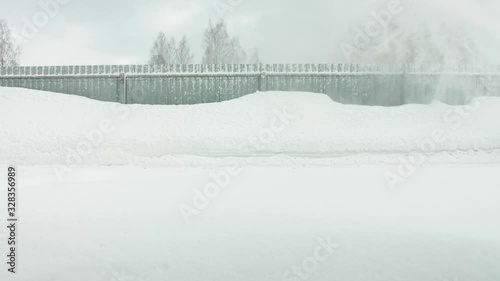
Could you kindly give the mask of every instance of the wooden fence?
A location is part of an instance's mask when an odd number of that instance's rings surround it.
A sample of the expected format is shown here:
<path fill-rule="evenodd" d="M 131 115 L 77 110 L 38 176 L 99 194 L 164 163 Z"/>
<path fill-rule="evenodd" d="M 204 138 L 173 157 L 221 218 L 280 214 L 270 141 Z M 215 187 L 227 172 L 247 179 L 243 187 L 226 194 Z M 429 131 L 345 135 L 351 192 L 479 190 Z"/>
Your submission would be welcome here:
<path fill-rule="evenodd" d="M 410 103 L 428 103 L 435 99 L 452 104 L 464 104 L 472 97 L 481 96 L 500 96 L 500 66 L 443 66 L 439 65 L 417 66 L 375 66 L 344 64 L 298 64 L 250 65 L 164 65 L 160 66 L 138 65 L 66 66 L 10 67 L 0 68 L 0 86 L 9 87 L 18 87 L 77 95 L 99 100 L 125 103 L 156 104 L 190 104 L 214 102 L 229 100 L 259 91 L 302 91 L 323 93 L 329 96 L 335 101 L 346 104 L 354 104 L 392 106 Z"/>

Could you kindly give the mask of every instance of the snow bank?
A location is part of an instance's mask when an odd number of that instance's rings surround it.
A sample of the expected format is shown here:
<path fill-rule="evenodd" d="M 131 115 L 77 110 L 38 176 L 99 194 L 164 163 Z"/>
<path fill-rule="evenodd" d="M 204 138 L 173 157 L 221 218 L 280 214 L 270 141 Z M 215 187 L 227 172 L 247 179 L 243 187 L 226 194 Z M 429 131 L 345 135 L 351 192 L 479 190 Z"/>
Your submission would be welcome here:
<path fill-rule="evenodd" d="M 0 158 L 2 162 L 37 164 L 124 164 L 133 162 L 137 159 L 181 155 L 216 156 L 259 156 L 282 155 L 316 157 L 348 155 L 363 153 L 408 153 L 413 151 L 436 152 L 478 152 L 487 153 L 500 148 L 500 98 L 482 98 L 460 107 L 437 103 L 429 105 L 408 105 L 397 107 L 370 107 L 335 103 L 325 95 L 299 92 L 260 92 L 234 100 L 220 103 L 176 106 L 126 105 L 96 101 L 82 97 L 16 88 L 0 88 Z"/>

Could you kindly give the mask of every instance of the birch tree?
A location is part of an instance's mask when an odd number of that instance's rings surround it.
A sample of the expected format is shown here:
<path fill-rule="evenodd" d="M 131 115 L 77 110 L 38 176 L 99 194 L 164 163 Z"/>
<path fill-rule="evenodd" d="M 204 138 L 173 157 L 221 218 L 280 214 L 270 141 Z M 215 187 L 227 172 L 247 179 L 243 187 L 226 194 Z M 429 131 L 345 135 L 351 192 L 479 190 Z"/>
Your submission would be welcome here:
<path fill-rule="evenodd" d="M 19 64 L 20 49 L 15 43 L 12 36 L 11 31 L 7 24 L 4 20 L 0 20 L 0 67 L 11 66 L 18 66 Z"/>
<path fill-rule="evenodd" d="M 176 49 L 176 59 L 177 63 L 182 64 L 189 64 L 193 63 L 193 55 L 187 41 L 186 36 L 183 36 Z"/>
<path fill-rule="evenodd" d="M 151 50 L 151 54 L 149 64 L 153 65 L 157 65 L 176 64 L 176 44 L 175 39 L 168 39 L 164 32 L 160 32 L 157 37 Z"/>
<path fill-rule="evenodd" d="M 250 62 L 250 63 L 255 64 L 262 64 L 262 61 L 260 57 L 259 50 L 256 48 L 255 48 L 251 57 Z"/>
<path fill-rule="evenodd" d="M 232 38 L 227 31 L 227 26 L 226 21 L 222 20 L 214 24 L 210 20 L 208 28 L 205 31 L 203 43 L 204 53 L 202 61 L 205 64 L 233 64 L 244 63 L 246 60 L 246 54 L 237 38 Z"/>

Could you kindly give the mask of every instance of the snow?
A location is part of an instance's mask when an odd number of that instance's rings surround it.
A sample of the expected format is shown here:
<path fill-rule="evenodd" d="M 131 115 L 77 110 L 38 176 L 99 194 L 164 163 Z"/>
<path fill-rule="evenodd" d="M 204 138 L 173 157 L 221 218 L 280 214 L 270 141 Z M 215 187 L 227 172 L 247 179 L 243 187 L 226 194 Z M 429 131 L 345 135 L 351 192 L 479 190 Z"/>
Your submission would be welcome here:
<path fill-rule="evenodd" d="M 500 98 L 477 98 L 463 108 L 439 103 L 393 107 L 372 107 L 337 104 L 322 94 L 291 92 L 264 92 L 221 103 L 177 106 L 125 105 L 95 101 L 81 97 L 22 89 L 0 88 L 0 171 L 15 163 L 19 171 L 19 224 L 18 273 L 14 277 L 4 269 L 0 270 L 0 281 L 51 281 L 264 280 L 342 280 L 381 281 L 390 280 L 421 281 L 500 280 L 500 156 Z M 387 172 L 397 172 L 412 169 L 394 189 L 387 181 Z M 6 228 L 0 229 L 0 253 L 6 253 Z M 1 185 L 0 202 L 6 202 L 6 186 Z M 420 155 L 425 162 L 407 164 Z M 305 276 L 294 273 L 297 265 Z M 324 256 L 320 260 L 316 254 L 319 248 Z"/>
<path fill-rule="evenodd" d="M 179 205 L 190 203 L 195 189 L 200 189 L 210 181 L 210 174 L 221 172 L 219 168 L 206 168 L 81 167 L 71 179 L 60 182 L 53 177 L 50 167 L 21 167 L 19 250 L 19 272 L 13 280 L 4 269 L 0 271 L 0 280 L 106 281 L 209 280 L 281 280 L 286 271 L 314 254 L 318 239 L 330 239 L 339 245 L 328 259 L 320 263 L 306 280 L 355 280 L 378 281 L 392 280 L 421 281 L 470 280 L 495 281 L 500 279 L 500 208 L 498 202 L 500 194 L 500 166 L 480 165 L 461 166 L 443 165 L 422 168 L 417 176 L 397 192 L 391 192 L 383 178 L 384 166 L 358 166 L 289 168 L 285 167 L 247 167 L 187 225 L 179 211 Z M 5 253 L 5 243 L 1 242 L 0 251 Z"/>
<path fill-rule="evenodd" d="M 22 89 L 0 88 L 0 142 L 0 158 L 3 163 L 14 162 L 21 164 L 64 164 L 70 166 L 86 164 L 119 165 L 148 162 L 179 155 L 239 157 L 280 155 L 308 157 L 334 157 L 364 153 L 408 153 L 414 151 L 430 153 L 473 153 L 477 152 L 496 153 L 500 146 L 500 98 L 476 98 L 465 106 L 452 106 L 441 103 L 426 105 L 408 105 L 397 107 L 370 107 L 335 103 L 325 95 L 299 92 L 260 92 L 227 102 L 207 104 L 174 106 L 126 105 L 96 101 L 81 97 Z"/>

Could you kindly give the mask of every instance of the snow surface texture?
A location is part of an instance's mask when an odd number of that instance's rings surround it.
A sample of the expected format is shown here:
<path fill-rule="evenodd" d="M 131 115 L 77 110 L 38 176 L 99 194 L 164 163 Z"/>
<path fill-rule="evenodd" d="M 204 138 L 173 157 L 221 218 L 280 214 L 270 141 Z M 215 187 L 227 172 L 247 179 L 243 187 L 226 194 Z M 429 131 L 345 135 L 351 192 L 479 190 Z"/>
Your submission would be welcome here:
<path fill-rule="evenodd" d="M 0 267 L 0 281 L 150 281 L 169 280 L 358 281 L 491 281 L 500 281 L 500 157 L 500 98 L 476 99 L 463 108 L 438 103 L 427 105 L 408 105 L 390 108 L 341 105 L 320 94 L 285 92 L 258 93 L 224 103 L 180 106 L 123 105 L 95 101 L 80 97 L 21 89 L 0 88 L 0 170 L 5 171 L 8 164 L 17 164 L 19 171 L 19 223 L 18 274 L 13 275 Z M 390 188 L 385 175 L 402 167 L 401 159 L 416 159 L 419 153 L 426 155 L 427 165 L 414 166 L 415 172 L 395 189 Z M 7 253 L 6 228 L 0 229 L 0 254 Z M 207 187 L 220 186 L 219 192 L 205 200 Z M 238 173 L 228 176 L 228 163 L 238 163 Z M 7 202 L 6 185 L 0 185 L 0 202 Z M 186 221 L 185 207 L 195 208 Z M 66 168 L 61 179 L 55 171 Z"/>
<path fill-rule="evenodd" d="M 408 105 L 397 107 L 370 107 L 335 103 L 325 95 L 299 92 L 263 92 L 220 103 L 176 106 L 126 105 L 96 101 L 81 97 L 15 88 L 0 88 L 0 161 L 4 163 L 35 164 L 64 164 L 72 166 L 86 164 L 120 165 L 159 161 L 166 158 L 183 155 L 228 157 L 269 156 L 334 157 L 367 153 L 378 154 L 419 152 L 432 154 L 445 153 L 465 154 L 476 153 L 495 154 L 500 147 L 500 98 L 477 98 L 466 106 L 451 106 L 440 103 L 429 105 Z"/>
<path fill-rule="evenodd" d="M 52 175 L 52 169 L 45 167 L 20 167 L 20 211 L 18 273 L 15 278 L 1 265 L 0 280 L 13 281 L 113 281 L 208 280 L 273 281 L 301 280 L 322 281 L 390 281 L 500 281 L 500 175 L 500 166 L 429 166 L 421 169 L 416 177 L 397 192 L 390 191 L 383 178 L 384 167 L 346 165 L 338 167 L 289 168 L 285 167 L 247 167 L 189 224 L 185 223 L 178 209 L 179 204 L 190 204 L 194 189 L 200 190 L 211 180 L 209 174 L 219 173 L 222 169 L 111 167 L 88 167 L 79 169 L 71 179 L 59 183 Z M 317 268 L 300 268 L 309 276 L 304 279 L 286 272 L 312 258 L 319 244 L 317 239 L 329 239 L 339 245 L 329 254 L 319 252 L 326 259 L 317 263 Z M 0 253 L 6 253 L 6 241 L 0 237 Z M 4 202 L 6 192 L 0 192 L 0 202 Z M 0 235 L 7 236 L 2 226 Z"/>

